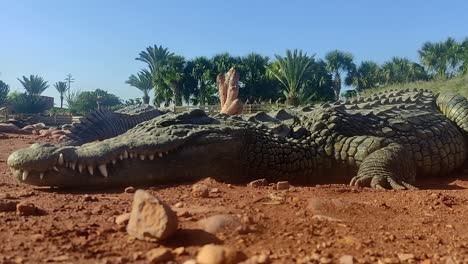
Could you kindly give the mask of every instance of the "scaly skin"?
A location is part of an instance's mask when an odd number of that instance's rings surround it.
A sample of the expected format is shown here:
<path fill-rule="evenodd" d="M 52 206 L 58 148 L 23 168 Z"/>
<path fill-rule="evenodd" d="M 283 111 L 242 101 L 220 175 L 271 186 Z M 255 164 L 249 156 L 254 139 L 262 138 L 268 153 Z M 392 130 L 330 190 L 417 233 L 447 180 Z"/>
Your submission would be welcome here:
<path fill-rule="evenodd" d="M 35 144 L 29 148 L 18 150 L 10 155 L 8 163 L 15 177 L 22 182 L 34 185 L 66 187 L 124 185 L 131 184 L 150 185 L 211 177 L 230 182 L 243 182 L 258 178 L 266 178 L 270 180 L 285 180 L 303 184 L 346 182 L 356 186 L 401 189 L 413 188 L 416 177 L 443 176 L 461 167 L 467 159 L 468 125 L 468 99 L 457 95 L 434 95 L 428 91 L 388 91 L 354 102 L 327 104 L 282 110 L 272 114 L 260 113 L 249 116 L 228 117 L 224 115 L 208 116 L 200 110 L 177 114 L 168 113 L 143 122 L 119 135 L 102 133 L 96 138 L 75 136 L 74 143 L 64 143 L 60 145 Z"/>

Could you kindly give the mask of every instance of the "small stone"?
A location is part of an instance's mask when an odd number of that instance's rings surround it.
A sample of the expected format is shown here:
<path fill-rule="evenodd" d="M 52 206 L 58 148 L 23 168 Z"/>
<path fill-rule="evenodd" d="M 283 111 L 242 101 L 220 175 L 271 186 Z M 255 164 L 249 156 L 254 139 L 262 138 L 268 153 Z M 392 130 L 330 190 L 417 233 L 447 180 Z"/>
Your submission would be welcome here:
<path fill-rule="evenodd" d="M 186 253 L 185 251 L 185 247 L 178 247 L 174 249 L 173 248 L 172 253 L 178 256 L 182 255 Z"/>
<path fill-rule="evenodd" d="M 149 262 L 150 263 L 160 263 L 168 261 L 173 259 L 173 255 L 169 249 L 165 248 L 154 248 L 156 249 L 152 249 L 146 253 L 146 258 Z"/>
<path fill-rule="evenodd" d="M 213 244 L 209 244 L 202 247 L 198 253 L 196 259 L 197 263 L 202 264 L 231 264 L 238 263 L 246 259 L 246 255 L 241 252 L 228 247 Z"/>
<path fill-rule="evenodd" d="M 192 187 L 192 194 L 194 197 L 198 197 L 205 198 L 209 197 L 209 189 L 207 185 L 203 184 L 194 184 Z"/>
<path fill-rule="evenodd" d="M 118 215 L 115 219 L 115 223 L 118 225 L 127 225 L 129 221 L 130 217 L 131 214 L 129 213 L 123 213 L 125 214 Z"/>
<path fill-rule="evenodd" d="M 257 179 L 259 180 L 255 180 L 249 183 L 248 182 L 248 187 L 255 188 L 261 187 L 262 186 L 266 186 L 268 185 L 268 181 L 265 179 Z"/>
<path fill-rule="evenodd" d="M 211 188 L 210 191 L 210 193 L 216 194 L 221 192 L 220 191 L 218 188 Z"/>
<path fill-rule="evenodd" d="M 127 232 L 132 236 L 141 240 L 154 241 L 160 241 L 169 237 L 177 231 L 178 223 L 178 219 L 176 213 L 163 201 L 142 190 L 137 190 L 135 193 L 130 218 L 127 227 Z"/>
<path fill-rule="evenodd" d="M 339 258 L 339 264 L 353 264 L 354 262 L 354 257 L 350 255 L 344 255 Z"/>
<path fill-rule="evenodd" d="M 136 189 L 132 186 L 128 186 L 130 187 L 126 187 L 124 191 L 126 193 L 135 193 Z"/>
<path fill-rule="evenodd" d="M 211 216 L 205 219 L 198 221 L 198 226 L 205 231 L 212 234 L 216 234 L 216 233 L 221 231 L 222 230 L 228 230 L 232 232 L 234 230 L 241 225 L 240 220 L 235 217 L 231 215 L 227 214 L 219 214 L 221 215 L 217 215 Z"/>
<path fill-rule="evenodd" d="M 27 216 L 33 215 L 37 215 L 41 212 L 40 211 L 33 203 L 25 202 L 21 202 L 16 205 L 16 211 L 18 215 Z"/>
<path fill-rule="evenodd" d="M 184 203 L 180 202 L 177 203 L 173 206 L 176 208 L 180 208 L 184 207 Z"/>
<path fill-rule="evenodd" d="M 290 186 L 288 181 L 279 181 L 278 183 L 277 181 L 276 189 L 279 190 L 284 190 L 289 189 Z"/>
<path fill-rule="evenodd" d="M 182 211 L 177 211 L 177 216 L 180 217 L 189 217 L 193 215 L 188 211 L 186 210 L 180 210 Z"/>
<path fill-rule="evenodd" d="M 402 262 L 404 262 L 415 258 L 414 254 L 400 253 L 397 255 L 399 260 Z"/>
<path fill-rule="evenodd" d="M 320 263 L 323 264 L 327 264 L 332 263 L 332 259 L 327 257 L 321 257 L 320 259 Z"/>
<path fill-rule="evenodd" d="M 85 194 L 83 197 L 83 201 L 88 202 L 94 202 L 99 200 L 95 197 L 91 195 Z"/>
<path fill-rule="evenodd" d="M 10 200 L 4 199 L 0 199 L 0 212 L 2 212 L 15 211 L 18 203 L 17 201 Z"/>

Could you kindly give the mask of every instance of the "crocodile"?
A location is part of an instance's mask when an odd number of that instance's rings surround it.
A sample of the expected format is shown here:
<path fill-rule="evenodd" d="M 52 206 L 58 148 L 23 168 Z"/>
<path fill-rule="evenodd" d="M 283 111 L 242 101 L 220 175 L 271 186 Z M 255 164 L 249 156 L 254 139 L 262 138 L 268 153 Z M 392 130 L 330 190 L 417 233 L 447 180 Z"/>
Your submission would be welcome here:
<path fill-rule="evenodd" d="M 249 115 L 228 116 L 223 114 L 209 115 L 198 109 L 177 114 L 169 112 L 131 122 L 135 127 L 119 125 L 121 117 L 99 114 L 77 127 L 70 140 L 55 144 L 37 144 L 12 152 L 7 161 L 14 177 L 24 183 L 39 186 L 52 186 L 68 188 L 91 186 L 96 187 L 169 184 L 211 177 L 224 182 L 241 183 L 265 177 L 268 181 L 287 180 L 295 184 L 349 183 L 354 186 L 388 189 L 416 189 L 416 178 L 447 175 L 462 168 L 467 159 L 468 125 L 468 99 L 456 94 L 435 94 L 426 90 L 390 90 L 345 102 L 341 101 L 281 109 L 267 113 L 263 112 Z"/>

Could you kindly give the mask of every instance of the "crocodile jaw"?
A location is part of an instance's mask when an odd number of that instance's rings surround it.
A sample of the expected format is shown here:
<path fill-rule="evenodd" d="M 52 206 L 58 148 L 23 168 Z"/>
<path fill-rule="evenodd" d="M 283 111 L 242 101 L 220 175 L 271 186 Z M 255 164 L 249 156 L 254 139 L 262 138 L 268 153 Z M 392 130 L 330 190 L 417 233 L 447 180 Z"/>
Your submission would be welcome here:
<path fill-rule="evenodd" d="M 75 187 L 86 186 L 97 187 L 154 184 L 198 179 L 204 177 L 239 177 L 242 173 L 240 163 L 240 151 L 243 145 L 242 138 L 237 135 L 214 132 L 201 133 L 162 144 L 147 144 L 137 145 L 142 140 L 136 139 L 133 143 L 125 140 L 126 144 L 117 144 L 122 138 L 118 137 L 107 140 L 76 146 L 56 146 L 35 144 L 29 148 L 19 150 L 11 154 L 7 162 L 15 178 L 24 183 L 39 186 Z M 40 160 L 33 159 L 36 155 Z"/>

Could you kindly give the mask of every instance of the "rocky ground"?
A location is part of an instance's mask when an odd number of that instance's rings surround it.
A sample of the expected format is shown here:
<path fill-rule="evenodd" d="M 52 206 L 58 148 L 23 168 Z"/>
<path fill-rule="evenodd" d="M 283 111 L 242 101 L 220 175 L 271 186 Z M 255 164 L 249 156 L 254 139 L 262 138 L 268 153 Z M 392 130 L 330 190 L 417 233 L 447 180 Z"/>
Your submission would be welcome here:
<path fill-rule="evenodd" d="M 419 182 L 420 191 L 382 191 L 365 188 L 358 189 L 343 185 L 331 185 L 310 187 L 290 186 L 286 183 L 272 183 L 262 186 L 262 182 L 249 186 L 232 185 L 205 179 L 196 185 L 192 183 L 144 188 L 148 192 L 168 204 L 177 215 L 180 227 L 164 242 L 149 242 L 130 237 L 125 228 L 126 221 L 124 213 L 131 211 L 135 188 L 124 188 L 102 191 L 83 190 L 71 193 L 49 188 L 36 188 L 17 183 L 11 176 L 6 166 L 6 158 L 14 150 L 34 142 L 50 140 L 39 136 L 27 135 L 3 134 L 0 140 L 0 263 L 146 263 L 164 260 L 174 263 L 197 263 L 216 263 L 209 260 L 218 257 L 226 263 L 247 258 L 248 263 L 468 263 L 468 174 L 461 173 L 450 179 L 435 179 Z M 218 244 L 224 247 L 203 246 L 207 244 Z"/>

